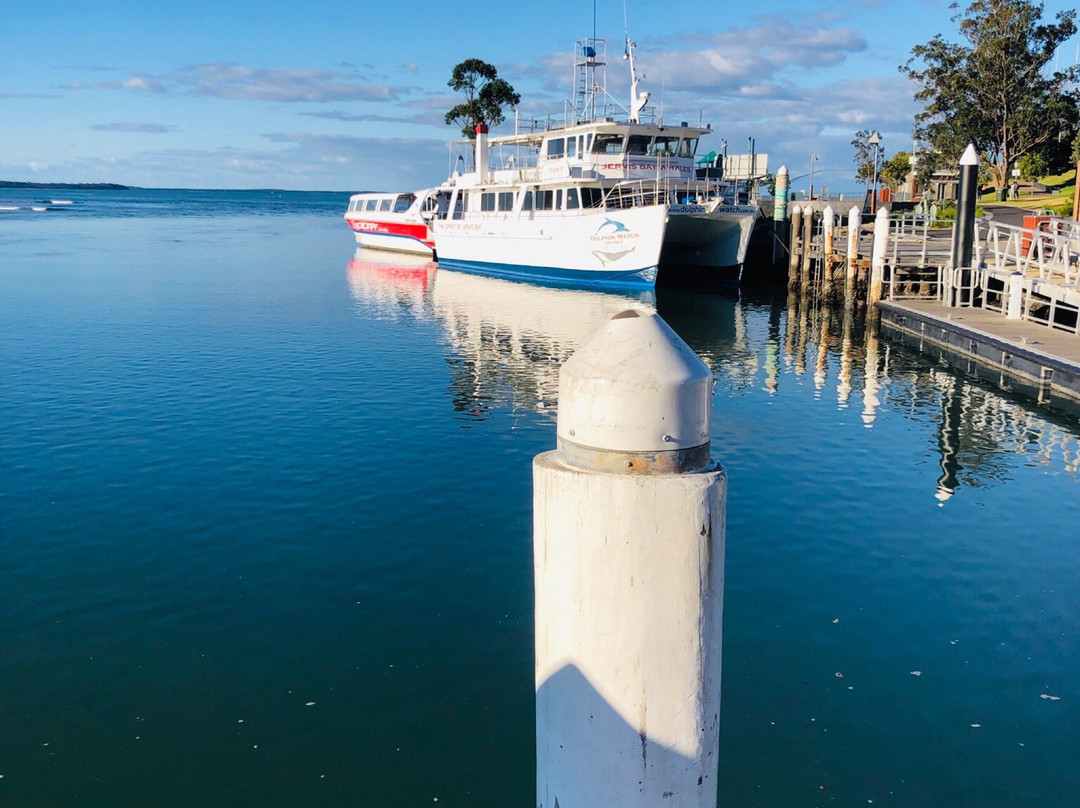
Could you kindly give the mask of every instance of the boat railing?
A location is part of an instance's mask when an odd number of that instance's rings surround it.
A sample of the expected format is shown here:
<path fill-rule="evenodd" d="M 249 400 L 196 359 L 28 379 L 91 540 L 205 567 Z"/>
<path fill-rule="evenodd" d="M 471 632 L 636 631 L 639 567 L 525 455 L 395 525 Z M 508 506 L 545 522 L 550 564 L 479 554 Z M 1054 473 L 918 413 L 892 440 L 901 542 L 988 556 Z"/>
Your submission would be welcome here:
<path fill-rule="evenodd" d="M 737 204 L 729 190 L 721 181 L 689 179 L 661 178 L 652 179 L 626 180 L 618 183 L 611 188 L 605 198 L 607 207 L 615 209 L 645 205 L 661 204 L 678 205 L 714 203 L 718 200 L 724 204 Z"/>
<path fill-rule="evenodd" d="M 625 124 L 630 123 L 630 114 L 617 103 L 611 102 L 597 108 L 594 113 L 584 117 L 579 117 L 570 102 L 566 100 L 562 114 L 551 114 L 542 117 L 518 118 L 515 124 L 515 134 L 530 134 L 557 131 L 577 125 L 589 123 L 614 123 Z M 656 126 L 659 122 L 656 108 L 648 105 L 638 113 L 638 123 Z"/>
<path fill-rule="evenodd" d="M 610 210 L 617 210 L 671 203 L 671 195 L 664 181 L 650 180 L 627 180 L 618 183 L 611 187 L 604 196 L 604 206 Z"/>

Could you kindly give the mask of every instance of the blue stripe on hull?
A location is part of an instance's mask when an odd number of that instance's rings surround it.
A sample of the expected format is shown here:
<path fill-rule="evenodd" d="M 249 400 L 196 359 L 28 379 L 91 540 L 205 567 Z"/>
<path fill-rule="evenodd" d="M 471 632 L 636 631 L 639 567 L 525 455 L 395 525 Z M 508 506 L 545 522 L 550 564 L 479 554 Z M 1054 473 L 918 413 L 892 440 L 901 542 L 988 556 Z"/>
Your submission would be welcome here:
<path fill-rule="evenodd" d="M 480 262 L 440 258 L 437 265 L 448 269 L 516 280 L 538 282 L 547 285 L 579 287 L 598 287 L 622 289 L 649 290 L 654 288 L 657 271 L 657 266 L 628 271 L 574 270 L 523 265 Z"/>

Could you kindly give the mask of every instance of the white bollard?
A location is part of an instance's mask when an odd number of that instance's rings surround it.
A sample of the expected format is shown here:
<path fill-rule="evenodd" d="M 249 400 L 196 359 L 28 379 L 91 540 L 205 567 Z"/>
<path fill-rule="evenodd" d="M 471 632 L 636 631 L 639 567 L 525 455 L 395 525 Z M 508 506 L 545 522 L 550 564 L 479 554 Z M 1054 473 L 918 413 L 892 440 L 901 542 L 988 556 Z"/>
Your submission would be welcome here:
<path fill-rule="evenodd" d="M 889 210 L 883 207 L 878 210 L 875 220 L 872 250 L 871 273 L 869 288 L 868 302 L 871 306 L 881 299 L 888 244 L 889 230 Z"/>
<path fill-rule="evenodd" d="M 850 210 L 848 216 L 847 255 L 847 261 L 845 281 L 845 305 L 851 305 L 854 286 L 858 268 L 859 250 L 861 231 L 861 209 L 854 205 Z"/>
<path fill-rule="evenodd" d="M 835 212 L 829 204 L 823 211 L 823 292 L 827 294 L 831 293 L 834 252 Z"/>
<path fill-rule="evenodd" d="M 534 557 L 536 600 L 537 807 L 542 808 L 654 808 L 715 808 L 717 799 L 726 474 L 710 455 L 712 375 L 698 357 L 655 313 L 629 311 L 615 316 L 574 354 L 561 369 L 556 450 L 534 458 Z"/>
<path fill-rule="evenodd" d="M 1010 274 L 1007 284 L 1007 299 L 1006 318 L 1010 320 L 1017 320 L 1022 319 L 1022 301 L 1024 276 L 1022 272 L 1017 271 Z"/>

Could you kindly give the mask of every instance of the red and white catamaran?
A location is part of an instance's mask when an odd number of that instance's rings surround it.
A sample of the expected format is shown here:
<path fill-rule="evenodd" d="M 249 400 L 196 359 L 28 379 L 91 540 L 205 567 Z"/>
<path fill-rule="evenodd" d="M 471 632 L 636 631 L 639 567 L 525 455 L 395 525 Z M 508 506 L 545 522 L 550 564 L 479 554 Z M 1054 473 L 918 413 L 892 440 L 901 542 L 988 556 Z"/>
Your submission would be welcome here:
<path fill-rule="evenodd" d="M 444 210 L 449 198 L 449 192 L 438 189 L 427 189 L 418 192 L 398 193 L 367 192 L 352 195 L 344 218 L 353 231 L 358 245 L 370 248 L 409 253 L 434 257 L 434 238 L 428 222 L 439 212 L 440 203 Z"/>

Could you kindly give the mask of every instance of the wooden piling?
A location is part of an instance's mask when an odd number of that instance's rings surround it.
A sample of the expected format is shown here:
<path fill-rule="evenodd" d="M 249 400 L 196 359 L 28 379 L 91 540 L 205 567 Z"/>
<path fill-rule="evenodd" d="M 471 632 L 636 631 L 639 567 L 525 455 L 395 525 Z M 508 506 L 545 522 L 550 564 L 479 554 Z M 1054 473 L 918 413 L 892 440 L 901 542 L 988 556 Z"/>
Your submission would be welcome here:
<path fill-rule="evenodd" d="M 791 220 L 788 228 L 790 236 L 788 285 L 789 291 L 798 288 L 798 271 L 800 258 L 801 230 L 801 220 L 802 210 L 800 205 L 794 205 L 791 211 Z"/>
<path fill-rule="evenodd" d="M 830 204 L 824 209 L 822 225 L 823 239 L 823 255 L 822 262 L 823 276 L 821 292 L 823 297 L 827 298 L 832 295 L 833 269 L 835 257 L 834 246 L 834 238 L 835 218 L 833 209 Z"/>
<path fill-rule="evenodd" d="M 810 286 L 811 249 L 813 230 L 813 221 L 814 209 L 809 203 L 803 211 L 802 232 L 802 243 L 803 247 L 800 284 L 804 293 Z"/>

